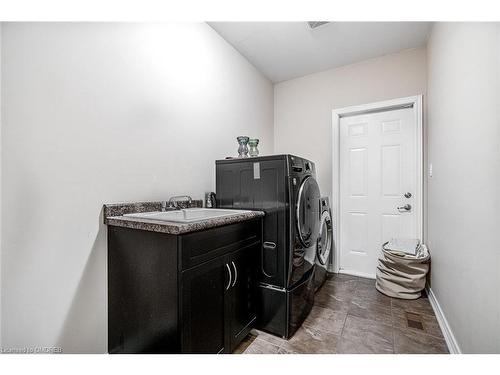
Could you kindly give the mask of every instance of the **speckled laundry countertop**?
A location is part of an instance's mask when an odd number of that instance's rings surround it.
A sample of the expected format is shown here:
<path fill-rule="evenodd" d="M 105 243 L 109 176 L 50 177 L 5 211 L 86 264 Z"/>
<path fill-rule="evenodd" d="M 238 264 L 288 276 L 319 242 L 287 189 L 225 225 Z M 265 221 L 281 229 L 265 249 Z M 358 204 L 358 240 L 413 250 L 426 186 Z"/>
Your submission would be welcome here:
<path fill-rule="evenodd" d="M 125 214 L 149 212 L 162 211 L 162 201 L 157 202 L 144 202 L 130 203 L 108 204 L 104 204 L 104 223 L 108 225 L 171 234 L 178 235 L 222 226 L 254 219 L 266 215 L 261 211 L 245 211 L 231 216 L 210 218 L 188 223 L 173 222 L 143 218 L 124 216 Z M 188 207 L 185 202 L 182 208 L 191 208 L 202 207 L 202 200 L 193 200 Z"/>

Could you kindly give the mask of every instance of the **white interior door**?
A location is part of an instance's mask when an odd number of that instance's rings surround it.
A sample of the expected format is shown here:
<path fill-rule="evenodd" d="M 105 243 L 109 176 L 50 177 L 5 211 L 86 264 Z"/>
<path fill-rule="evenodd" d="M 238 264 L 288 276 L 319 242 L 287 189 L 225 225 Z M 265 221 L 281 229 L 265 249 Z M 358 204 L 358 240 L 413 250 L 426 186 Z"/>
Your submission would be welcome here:
<path fill-rule="evenodd" d="M 404 108 L 388 111 L 343 117 L 340 120 L 340 168 L 339 172 L 340 186 L 340 271 L 370 277 L 375 277 L 377 261 L 383 243 L 394 237 L 403 238 L 419 238 L 419 210 L 421 189 L 417 189 L 418 175 L 417 129 L 414 108 Z"/>

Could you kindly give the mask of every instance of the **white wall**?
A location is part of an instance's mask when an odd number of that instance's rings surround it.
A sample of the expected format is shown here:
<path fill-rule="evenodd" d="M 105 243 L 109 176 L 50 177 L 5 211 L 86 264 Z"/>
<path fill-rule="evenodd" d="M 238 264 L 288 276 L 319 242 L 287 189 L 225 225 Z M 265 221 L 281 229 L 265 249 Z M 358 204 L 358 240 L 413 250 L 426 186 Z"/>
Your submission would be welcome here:
<path fill-rule="evenodd" d="M 462 351 L 468 353 L 500 352 L 500 197 L 500 92 L 499 84 L 500 62 L 499 24 L 473 24 L 438 23 L 434 26 L 428 44 L 428 130 L 429 162 L 433 164 L 433 176 L 428 183 L 428 240 L 432 257 L 432 289 L 440 304 Z"/>
<path fill-rule="evenodd" d="M 331 196 L 332 164 L 332 110 L 337 108 L 426 93 L 426 53 L 424 47 L 385 56 L 279 83 L 275 85 L 275 152 L 280 153 L 291 153 L 316 161 L 318 180 L 322 195 Z"/>
<path fill-rule="evenodd" d="M 273 85 L 206 24 L 104 24 L 4 23 L 2 39 L 2 121 L 1 162 L 3 170 L 2 187 L 2 317 L 4 346 L 61 346 L 65 352 L 105 352 L 107 348 L 106 273 L 106 233 L 100 216 L 102 204 L 107 202 L 163 200 L 174 194 L 189 194 L 196 198 L 214 189 L 214 160 L 235 154 L 237 149 L 235 137 L 242 134 L 259 137 L 261 154 L 271 153 L 273 144 Z"/>

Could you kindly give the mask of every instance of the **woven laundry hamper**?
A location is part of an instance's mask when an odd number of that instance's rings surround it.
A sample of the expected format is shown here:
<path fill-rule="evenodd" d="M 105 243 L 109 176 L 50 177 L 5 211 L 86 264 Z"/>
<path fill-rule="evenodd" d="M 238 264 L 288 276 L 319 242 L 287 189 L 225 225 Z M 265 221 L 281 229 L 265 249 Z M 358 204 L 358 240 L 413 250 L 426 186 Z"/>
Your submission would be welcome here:
<path fill-rule="evenodd" d="M 426 280 L 426 276 L 428 272 L 430 263 L 430 255 L 424 244 L 419 245 L 423 247 L 421 257 L 393 252 L 386 248 L 388 241 L 382 247 L 382 251 L 377 268 L 376 275 L 376 288 L 382 293 L 391 297 L 406 299 L 418 299 L 421 295 L 421 291 L 425 288 Z"/>

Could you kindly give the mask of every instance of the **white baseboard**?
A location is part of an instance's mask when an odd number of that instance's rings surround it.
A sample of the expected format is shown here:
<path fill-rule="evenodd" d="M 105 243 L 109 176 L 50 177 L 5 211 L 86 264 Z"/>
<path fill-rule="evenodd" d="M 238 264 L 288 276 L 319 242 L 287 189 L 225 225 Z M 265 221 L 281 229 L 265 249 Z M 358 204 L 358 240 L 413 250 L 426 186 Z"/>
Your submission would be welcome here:
<path fill-rule="evenodd" d="M 442 332 L 449 350 L 450 354 L 462 354 L 462 352 L 447 320 L 440 306 L 438 301 L 431 288 L 426 288 L 430 303 L 433 309 Z"/>
<path fill-rule="evenodd" d="M 361 278 L 375 279 L 377 275 L 373 274 L 369 274 L 361 272 L 349 270 L 340 269 L 338 273 L 354 276 L 363 277 Z"/>

